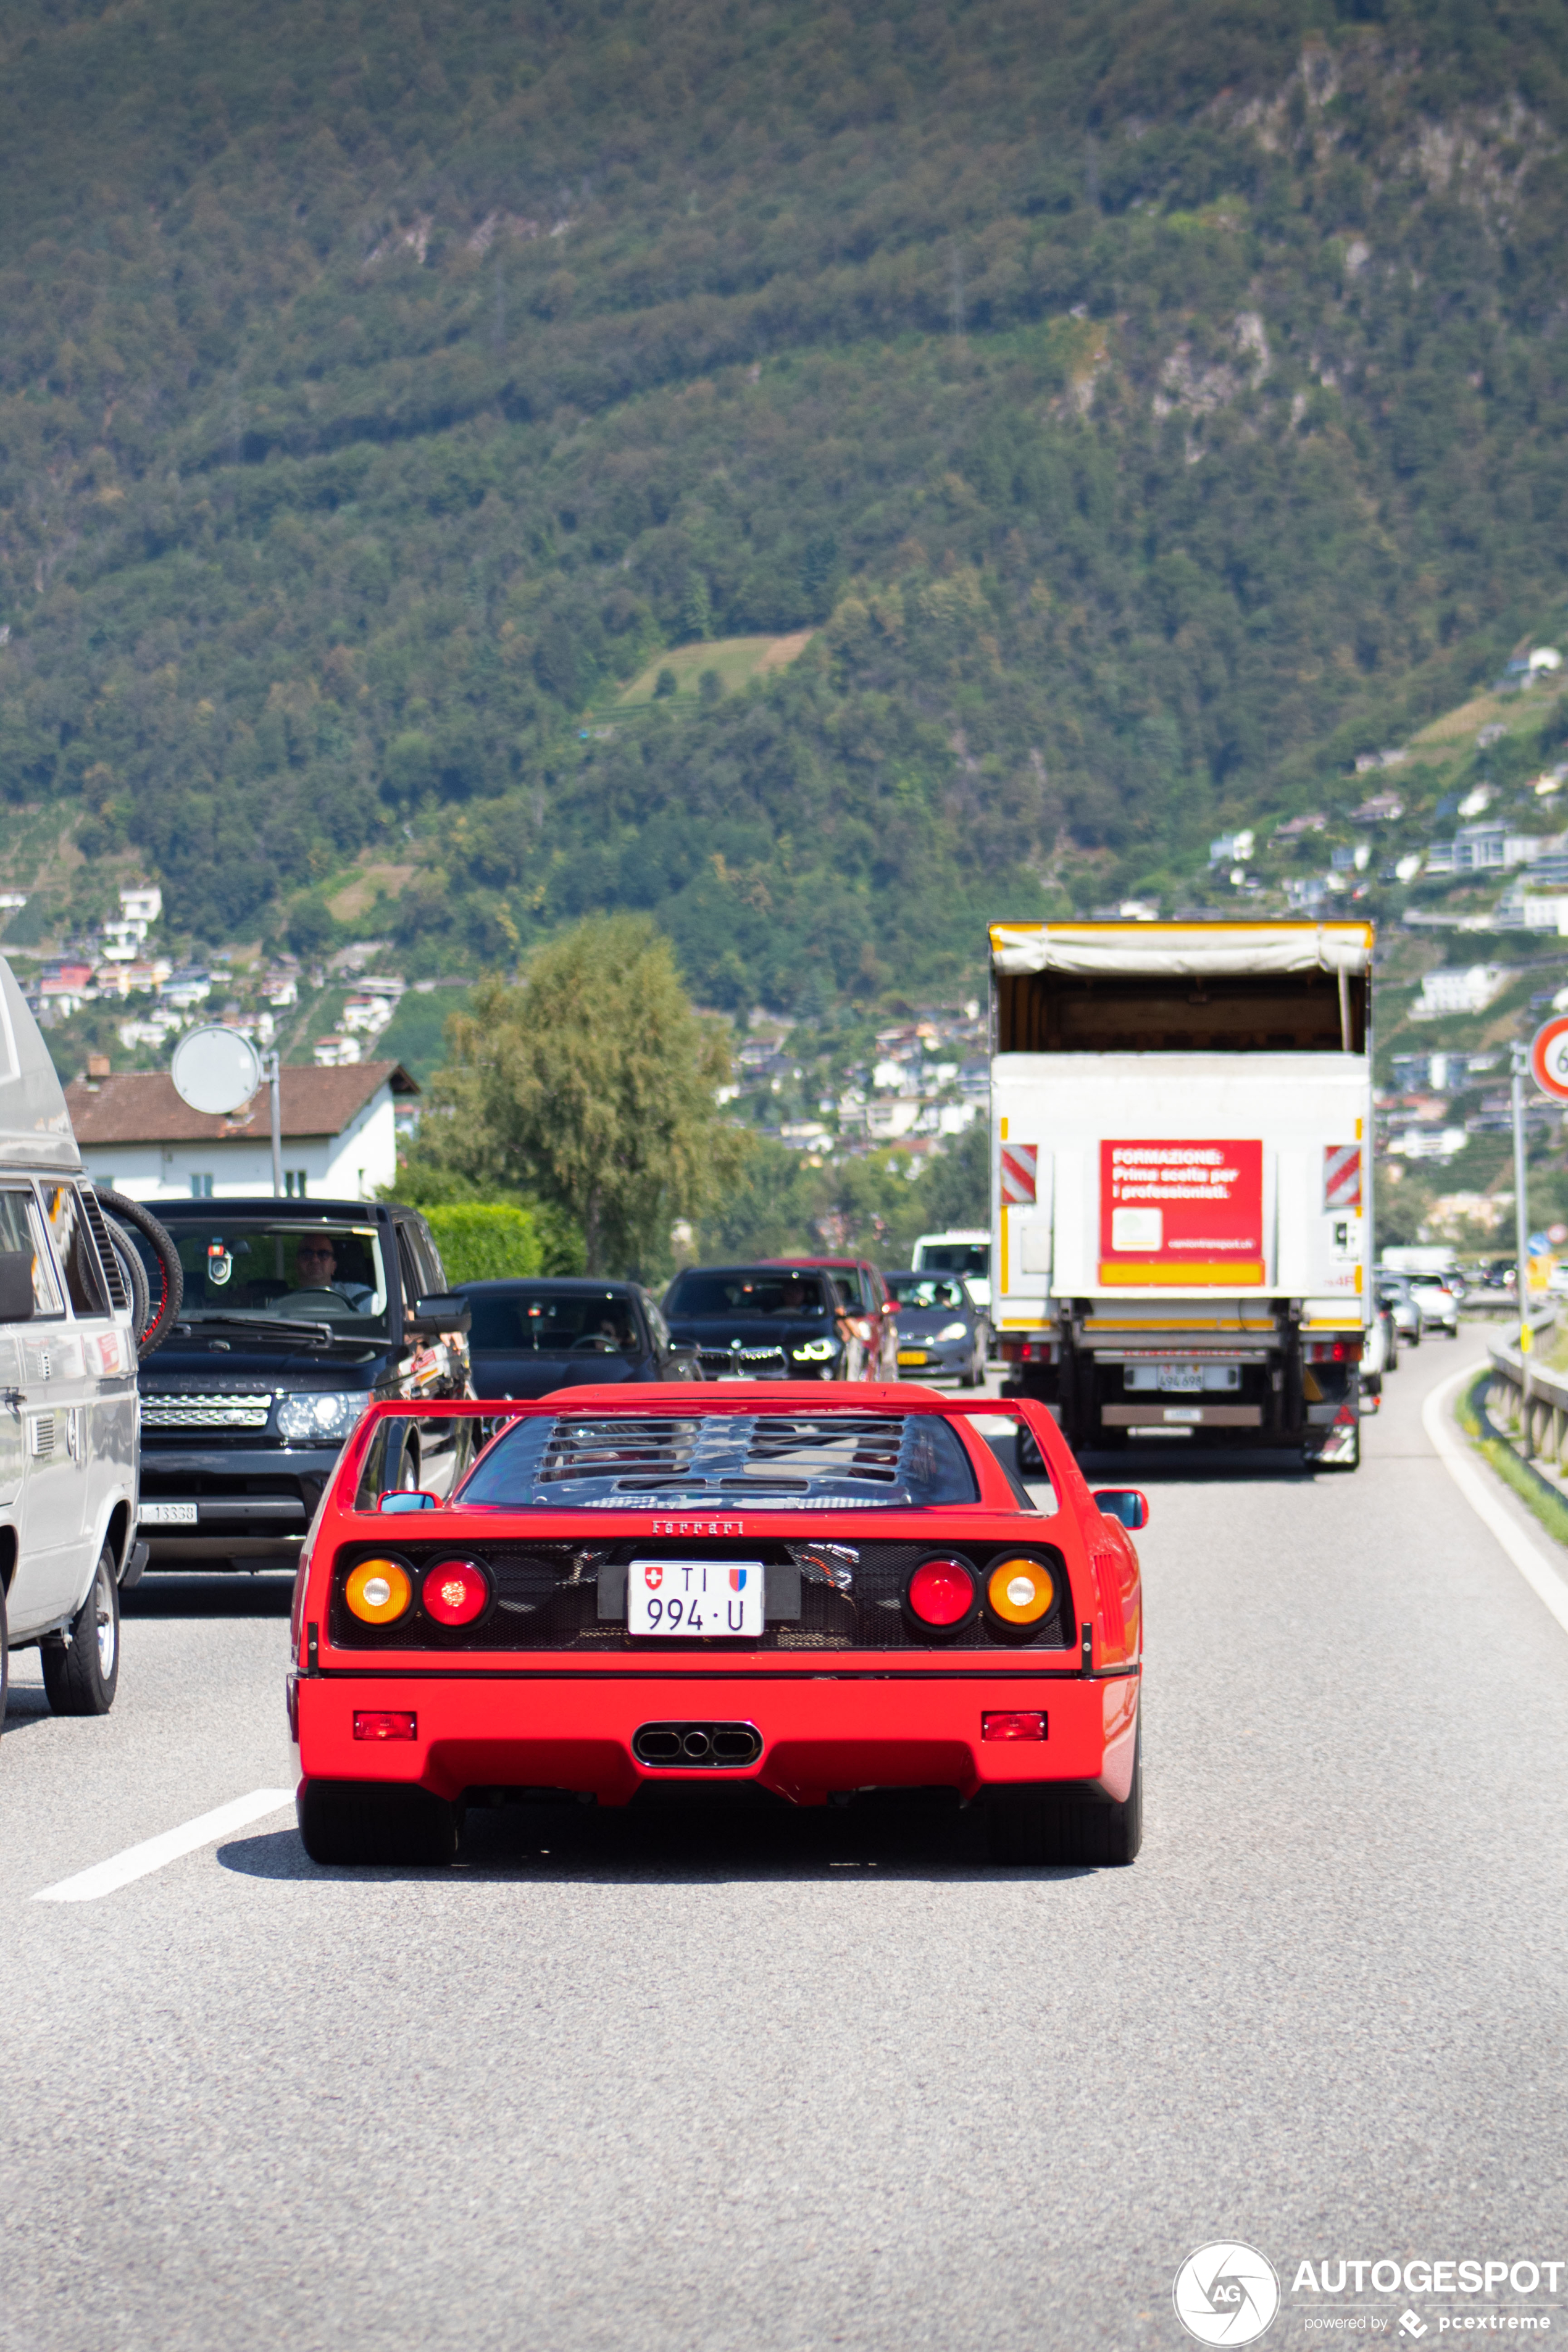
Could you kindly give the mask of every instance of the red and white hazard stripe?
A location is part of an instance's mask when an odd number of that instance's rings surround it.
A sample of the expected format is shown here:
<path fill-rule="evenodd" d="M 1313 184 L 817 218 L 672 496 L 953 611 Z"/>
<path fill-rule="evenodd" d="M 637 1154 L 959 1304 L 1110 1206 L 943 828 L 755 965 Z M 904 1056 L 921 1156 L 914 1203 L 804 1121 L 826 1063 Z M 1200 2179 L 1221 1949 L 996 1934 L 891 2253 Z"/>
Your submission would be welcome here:
<path fill-rule="evenodd" d="M 1004 1206 L 1033 1205 L 1037 1199 L 1037 1171 L 1039 1146 L 1034 1144 L 1004 1143 L 1001 1150 L 1001 1200 Z"/>
<path fill-rule="evenodd" d="M 1323 1204 L 1325 1211 L 1359 1210 L 1362 1205 L 1362 1146 L 1358 1143 L 1323 1148 Z"/>

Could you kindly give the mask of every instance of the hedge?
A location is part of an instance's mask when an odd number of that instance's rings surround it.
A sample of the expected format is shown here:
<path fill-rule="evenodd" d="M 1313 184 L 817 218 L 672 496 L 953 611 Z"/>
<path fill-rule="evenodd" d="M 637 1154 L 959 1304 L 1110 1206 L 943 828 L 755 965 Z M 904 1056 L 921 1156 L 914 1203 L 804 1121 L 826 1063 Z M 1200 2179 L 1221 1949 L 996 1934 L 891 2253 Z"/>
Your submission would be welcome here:
<path fill-rule="evenodd" d="M 535 1219 L 528 1211 L 517 1205 L 468 1202 L 426 1206 L 423 1212 L 440 1253 L 449 1284 L 484 1279 L 537 1276 L 543 1270 L 544 1247 Z"/>

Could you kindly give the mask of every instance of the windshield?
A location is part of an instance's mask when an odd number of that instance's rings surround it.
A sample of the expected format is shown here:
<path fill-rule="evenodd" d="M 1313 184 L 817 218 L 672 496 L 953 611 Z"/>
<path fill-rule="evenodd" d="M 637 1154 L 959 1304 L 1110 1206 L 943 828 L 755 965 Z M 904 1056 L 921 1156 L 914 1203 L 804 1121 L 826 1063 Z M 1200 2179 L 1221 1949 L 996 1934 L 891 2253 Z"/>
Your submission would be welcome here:
<path fill-rule="evenodd" d="M 549 1354 L 639 1351 L 642 1344 L 628 1298 L 608 1291 L 564 1293 L 521 1288 L 502 1293 L 468 1292 L 472 1311 L 470 1351 Z"/>
<path fill-rule="evenodd" d="M 957 1280 L 919 1275 L 895 1275 L 884 1277 L 899 1306 L 918 1309 L 963 1311 L 968 1305 L 961 1285 Z"/>
<path fill-rule="evenodd" d="M 988 1243 L 941 1243 L 921 1244 L 920 1253 L 921 1268 L 952 1273 L 962 1276 L 988 1276 L 990 1264 L 990 1247 Z"/>
<path fill-rule="evenodd" d="M 489 1447 L 455 1499 L 465 1507 L 505 1508 L 720 1508 L 933 1507 L 977 1501 L 978 1485 L 960 1436 L 940 1413 L 872 1414 L 847 1411 L 806 1413 L 613 1415 L 599 1418 L 533 1415 L 515 1423 Z"/>
<path fill-rule="evenodd" d="M 176 1244 L 185 1285 L 182 1318 L 196 1323 L 215 1318 L 331 1325 L 334 1334 L 352 1339 L 382 1339 L 387 1335 L 387 1285 L 378 1229 L 374 1225 L 329 1222 L 290 1222 L 226 1216 L 218 1204 L 196 1216 L 159 1206 L 157 1213 Z M 162 1276 L 146 1242 L 135 1234 L 157 1297 Z"/>
<path fill-rule="evenodd" d="M 689 1269 L 678 1276 L 664 1302 L 665 1313 L 672 1318 L 725 1318 L 767 1317 L 827 1318 L 829 1308 L 821 1275 L 814 1271 L 740 1268 L 717 1271 Z"/>

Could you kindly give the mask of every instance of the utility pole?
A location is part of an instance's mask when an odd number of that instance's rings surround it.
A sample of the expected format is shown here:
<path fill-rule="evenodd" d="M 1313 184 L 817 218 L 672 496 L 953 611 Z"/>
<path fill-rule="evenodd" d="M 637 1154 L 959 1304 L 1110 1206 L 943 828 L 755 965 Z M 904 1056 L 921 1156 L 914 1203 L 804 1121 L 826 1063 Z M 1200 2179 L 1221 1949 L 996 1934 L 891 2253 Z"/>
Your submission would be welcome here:
<path fill-rule="evenodd" d="M 1511 1101 L 1516 1213 L 1516 1294 L 1521 1357 L 1529 1358 L 1531 1339 L 1528 1303 L 1528 1242 L 1529 1238 L 1524 1117 L 1524 1088 L 1529 1050 L 1525 1044 L 1516 1039 L 1511 1045 Z M 1528 1404 L 1528 1369 L 1526 1365 L 1526 1401 Z"/>
<path fill-rule="evenodd" d="M 280 1070 L 279 1052 L 273 1051 L 265 1057 L 262 1069 L 269 1086 L 270 1104 L 270 1125 L 273 1194 L 275 1199 L 283 1197 L 281 1143 Z"/>

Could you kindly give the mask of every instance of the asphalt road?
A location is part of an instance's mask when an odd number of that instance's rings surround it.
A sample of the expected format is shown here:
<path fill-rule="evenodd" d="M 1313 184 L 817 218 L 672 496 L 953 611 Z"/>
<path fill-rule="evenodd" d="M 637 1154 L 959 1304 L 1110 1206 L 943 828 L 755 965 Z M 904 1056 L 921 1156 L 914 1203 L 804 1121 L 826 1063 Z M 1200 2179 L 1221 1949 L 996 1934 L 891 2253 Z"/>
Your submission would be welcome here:
<path fill-rule="evenodd" d="M 284 1596 L 255 1587 L 153 1589 L 126 1623 L 121 1701 L 105 1722 L 52 1721 L 24 1656 L 0 1752 L 0 1919 L 5 2031 L 0 2082 L 0 2345 L 26 2352 L 460 2347 L 466 2352 L 901 2352 L 1180 2344 L 1172 2275 L 1194 2248 L 1234 2237 L 1271 2257 L 1286 2292 L 1268 2344 L 1324 2341 L 1307 2319 L 1416 2317 L 1436 2345 L 1445 2315 L 1545 2314 L 1568 2326 L 1568 2294 L 1293 2294 L 1301 2261 L 1562 2260 L 1568 1641 L 1430 1452 L 1419 1400 L 1479 1346 L 1427 1343 L 1392 1382 L 1359 1475 L 1150 1475 L 1146 1845 L 1131 1870 L 1025 1872 L 985 1867 L 963 1819 L 484 1814 L 452 1874 L 315 1870 L 282 1812 L 94 1901 L 37 1903 L 37 1891 L 230 1799 L 286 1785 Z"/>

